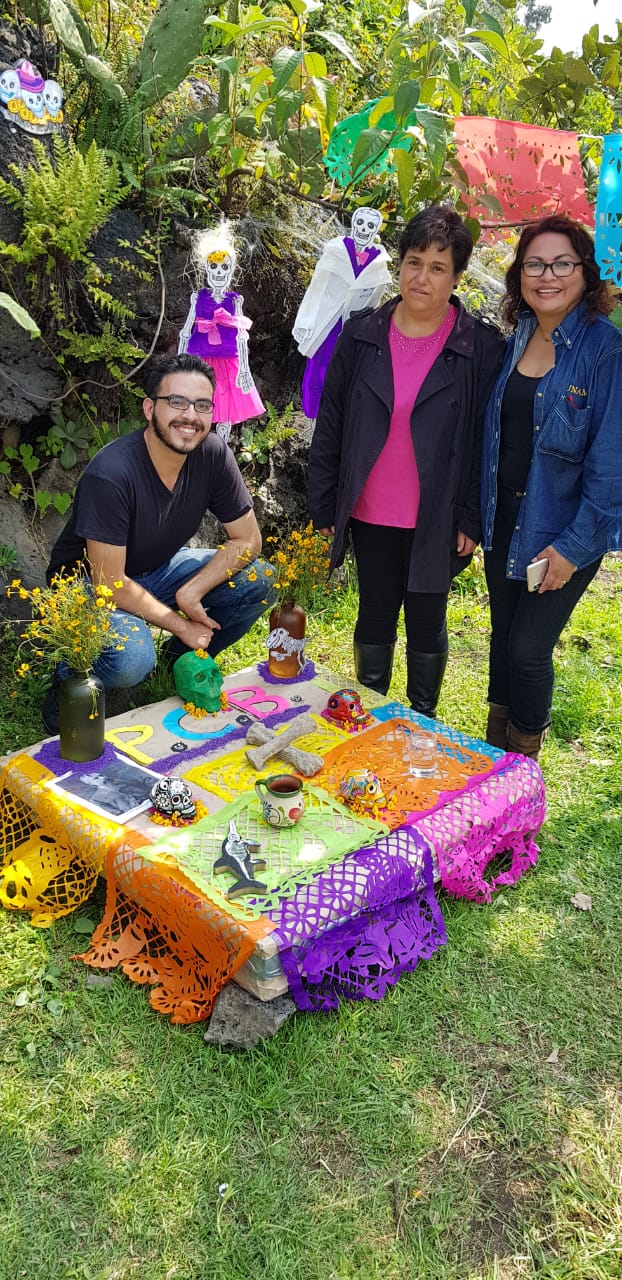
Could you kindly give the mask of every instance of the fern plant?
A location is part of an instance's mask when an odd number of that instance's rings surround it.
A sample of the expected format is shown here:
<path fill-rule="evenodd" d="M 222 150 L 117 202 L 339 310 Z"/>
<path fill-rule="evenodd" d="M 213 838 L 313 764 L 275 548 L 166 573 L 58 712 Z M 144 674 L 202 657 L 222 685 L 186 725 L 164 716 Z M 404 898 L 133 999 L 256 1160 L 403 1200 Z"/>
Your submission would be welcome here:
<path fill-rule="evenodd" d="M 23 233 L 19 245 L 0 241 L 0 253 L 30 268 L 36 262 L 40 267 L 42 259 L 46 274 L 69 263 L 84 262 L 88 259 L 87 246 L 93 235 L 126 194 L 115 158 L 103 153 L 93 141 L 85 155 L 81 154 L 73 143 L 56 136 L 53 140 L 53 159 L 49 156 L 41 142 L 34 140 L 36 165 L 29 165 L 25 171 L 11 164 L 16 183 L 0 178 L 0 197 L 22 213 Z"/>
<path fill-rule="evenodd" d="M 293 403 L 289 402 L 281 415 L 272 403 L 267 403 L 267 424 L 262 428 L 242 427 L 240 439 L 240 448 L 237 454 L 238 463 L 243 468 L 253 468 L 255 463 L 262 465 L 266 463 L 272 450 L 287 439 L 297 435 L 297 429 L 292 423 L 294 414 Z"/>

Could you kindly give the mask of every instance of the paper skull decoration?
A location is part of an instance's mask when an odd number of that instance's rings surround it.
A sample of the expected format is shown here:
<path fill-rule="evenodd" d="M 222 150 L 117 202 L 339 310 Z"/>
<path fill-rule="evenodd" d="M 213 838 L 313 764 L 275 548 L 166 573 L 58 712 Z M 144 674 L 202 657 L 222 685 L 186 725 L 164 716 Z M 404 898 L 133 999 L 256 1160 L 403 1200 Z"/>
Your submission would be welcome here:
<path fill-rule="evenodd" d="M 230 285 L 236 266 L 236 256 L 233 248 L 231 252 L 221 251 L 215 251 L 208 256 L 205 265 L 208 285 L 214 295 L 218 300 L 222 300 Z"/>
<path fill-rule="evenodd" d="M 62 110 L 63 92 L 59 84 L 53 80 L 44 80 L 34 65 L 26 59 L 22 59 L 0 73 L 0 115 L 28 133 L 41 135 L 59 131 L 64 119 Z"/>
<path fill-rule="evenodd" d="M 382 224 L 382 214 L 380 210 L 362 207 L 356 210 L 352 216 L 351 223 L 351 233 L 358 253 L 371 246 Z"/>
<path fill-rule="evenodd" d="M 196 807 L 189 784 L 182 779 L 172 776 L 167 778 L 159 779 L 151 789 L 150 798 L 157 811 L 167 817 L 171 817 L 176 814 L 185 819 L 193 819 L 196 813 Z"/>
<path fill-rule="evenodd" d="M 363 808 L 371 811 L 386 804 L 386 799 L 379 778 L 372 770 L 365 768 L 348 773 L 342 780 L 339 787 L 339 791 L 342 798 L 347 805 L 359 805 Z"/>
<path fill-rule="evenodd" d="M 344 688 L 337 691 L 329 697 L 325 711 L 325 716 L 345 728 L 364 728 L 372 722 L 372 717 L 365 711 L 360 696 L 354 688 Z"/>
<path fill-rule="evenodd" d="M 176 690 L 180 698 L 210 713 L 218 712 L 221 708 L 221 690 L 223 682 L 223 676 L 217 664 L 209 655 L 201 656 L 195 651 L 183 654 L 174 664 L 173 673 Z"/>

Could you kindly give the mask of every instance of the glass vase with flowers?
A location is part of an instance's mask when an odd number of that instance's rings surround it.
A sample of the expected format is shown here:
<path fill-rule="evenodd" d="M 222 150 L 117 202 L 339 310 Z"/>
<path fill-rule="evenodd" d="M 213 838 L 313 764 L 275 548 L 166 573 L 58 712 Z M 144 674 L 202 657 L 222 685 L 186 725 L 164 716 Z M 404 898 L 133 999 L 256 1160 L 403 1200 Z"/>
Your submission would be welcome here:
<path fill-rule="evenodd" d="M 302 530 L 292 530 L 286 540 L 279 544 L 277 538 L 267 539 L 278 545 L 271 558 L 276 574 L 275 587 L 279 594 L 278 599 L 270 614 L 269 622 L 270 632 L 267 640 L 269 673 L 275 678 L 294 679 L 301 674 L 305 665 L 306 612 L 312 607 L 316 591 L 327 583 L 329 564 L 329 547 L 326 539 L 314 531 L 311 522 Z"/>
<path fill-rule="evenodd" d="M 84 762 L 98 758 L 104 750 L 105 708 L 104 686 L 91 669 L 105 648 L 123 649 L 125 637 L 120 637 L 111 619 L 115 609 L 112 589 L 105 585 L 95 585 L 88 575 L 88 567 L 80 564 L 72 572 L 54 577 L 49 587 L 27 589 L 19 579 L 14 579 L 6 590 L 8 597 L 15 595 L 30 605 L 31 618 L 25 621 L 18 653 L 17 677 L 24 678 L 29 673 L 38 674 L 42 661 L 52 668 L 59 683 L 59 751 L 62 758 L 70 761 Z"/>

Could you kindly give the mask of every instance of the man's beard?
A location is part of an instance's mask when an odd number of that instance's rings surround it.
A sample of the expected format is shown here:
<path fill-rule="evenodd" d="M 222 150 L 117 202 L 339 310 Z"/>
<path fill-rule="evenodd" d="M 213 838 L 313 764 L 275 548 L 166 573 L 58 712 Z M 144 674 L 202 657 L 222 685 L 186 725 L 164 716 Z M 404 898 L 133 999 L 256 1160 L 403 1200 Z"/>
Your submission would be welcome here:
<path fill-rule="evenodd" d="M 205 436 L 195 436 L 192 440 L 188 440 L 185 445 L 176 443 L 167 435 L 165 425 L 159 421 L 157 406 L 154 407 L 150 423 L 158 440 L 166 447 L 177 454 L 185 455 L 193 451 Z M 187 422 L 182 422 L 175 420 L 166 423 L 166 428 L 187 426 Z"/>

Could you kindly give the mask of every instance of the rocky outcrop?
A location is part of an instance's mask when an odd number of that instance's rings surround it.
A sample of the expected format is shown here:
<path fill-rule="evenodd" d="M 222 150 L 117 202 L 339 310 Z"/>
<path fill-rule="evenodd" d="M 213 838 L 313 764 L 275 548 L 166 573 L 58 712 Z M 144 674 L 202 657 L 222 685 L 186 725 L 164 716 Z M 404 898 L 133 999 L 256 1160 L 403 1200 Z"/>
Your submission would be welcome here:
<path fill-rule="evenodd" d="M 8 312 L 0 309 L 0 426 L 6 426 L 12 423 L 25 424 L 48 410 L 51 403 L 63 392 L 64 378 L 57 363 L 49 353 L 40 339 L 30 339 L 25 332 L 10 316 Z"/>

